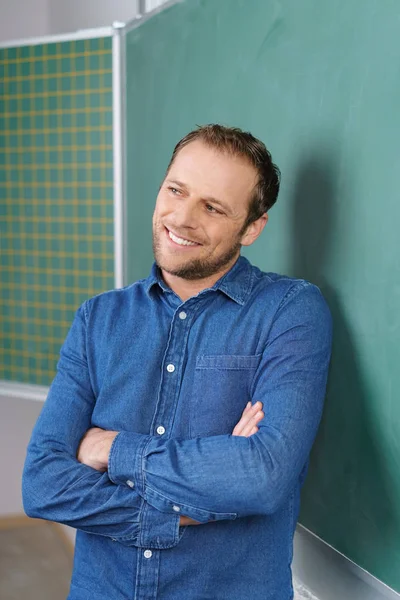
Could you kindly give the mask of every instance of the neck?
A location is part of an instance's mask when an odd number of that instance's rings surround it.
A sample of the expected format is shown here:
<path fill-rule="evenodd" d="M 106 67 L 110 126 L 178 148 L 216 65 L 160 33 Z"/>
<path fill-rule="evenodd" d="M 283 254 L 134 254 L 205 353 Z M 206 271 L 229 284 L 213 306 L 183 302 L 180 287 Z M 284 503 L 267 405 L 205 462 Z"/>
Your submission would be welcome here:
<path fill-rule="evenodd" d="M 231 269 L 239 257 L 239 254 L 222 270 L 206 278 L 193 280 L 181 278 L 162 269 L 161 270 L 162 277 L 164 281 L 183 302 L 196 295 L 205 289 L 211 288 L 221 277 Z"/>

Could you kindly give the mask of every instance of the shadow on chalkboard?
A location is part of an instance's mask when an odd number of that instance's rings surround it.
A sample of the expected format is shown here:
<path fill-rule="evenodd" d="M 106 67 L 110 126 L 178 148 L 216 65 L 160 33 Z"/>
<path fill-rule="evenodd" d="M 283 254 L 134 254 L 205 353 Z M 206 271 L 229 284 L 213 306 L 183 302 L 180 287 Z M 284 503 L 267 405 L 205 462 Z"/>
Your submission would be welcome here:
<path fill-rule="evenodd" d="M 378 399 L 372 397 L 363 378 L 362 368 L 357 357 L 358 346 L 362 341 L 362 336 L 355 339 L 345 306 L 340 302 L 340 291 L 332 288 L 326 275 L 334 262 L 336 249 L 345 241 L 336 221 L 336 211 L 342 198 L 338 196 L 337 180 L 339 171 L 334 156 L 319 152 L 300 165 L 296 178 L 293 196 L 291 237 L 293 256 L 291 274 L 307 279 L 319 286 L 331 309 L 334 325 L 333 350 L 324 415 L 312 453 L 309 472 L 302 496 L 301 523 L 337 549 L 368 570 L 373 572 L 397 545 L 395 499 L 380 451 L 381 444 L 371 409 Z M 344 268 L 343 277 L 350 277 Z"/>

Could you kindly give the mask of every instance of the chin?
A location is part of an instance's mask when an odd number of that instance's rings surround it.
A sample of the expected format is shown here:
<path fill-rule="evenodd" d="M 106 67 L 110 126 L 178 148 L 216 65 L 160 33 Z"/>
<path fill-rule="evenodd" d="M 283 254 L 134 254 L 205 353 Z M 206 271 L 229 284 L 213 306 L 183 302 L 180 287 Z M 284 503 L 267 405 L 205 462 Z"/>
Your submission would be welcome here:
<path fill-rule="evenodd" d="M 157 263 L 160 268 L 170 274 L 179 276 L 179 272 L 186 268 L 189 262 L 175 261 L 170 261 L 165 259 L 164 257 L 159 260 L 155 259 Z"/>

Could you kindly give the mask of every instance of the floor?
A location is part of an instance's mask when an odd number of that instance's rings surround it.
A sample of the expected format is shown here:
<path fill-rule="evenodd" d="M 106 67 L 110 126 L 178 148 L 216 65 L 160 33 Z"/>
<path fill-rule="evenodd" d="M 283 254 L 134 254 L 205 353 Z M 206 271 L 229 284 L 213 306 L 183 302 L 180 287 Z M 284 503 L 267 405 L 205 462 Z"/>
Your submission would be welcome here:
<path fill-rule="evenodd" d="M 19 517 L 17 518 L 0 519 L 0 600 L 65 600 L 68 594 L 72 568 L 73 549 L 72 544 L 65 536 L 59 526 L 44 521 Z M 298 581 L 294 581 L 295 595 L 295 600 L 317 600 L 314 596 L 303 586 Z"/>
<path fill-rule="evenodd" d="M 2 519 L 0 523 L 0 600 L 65 600 L 68 594 L 72 568 L 72 552 L 56 525 L 42 521 L 21 519 Z"/>

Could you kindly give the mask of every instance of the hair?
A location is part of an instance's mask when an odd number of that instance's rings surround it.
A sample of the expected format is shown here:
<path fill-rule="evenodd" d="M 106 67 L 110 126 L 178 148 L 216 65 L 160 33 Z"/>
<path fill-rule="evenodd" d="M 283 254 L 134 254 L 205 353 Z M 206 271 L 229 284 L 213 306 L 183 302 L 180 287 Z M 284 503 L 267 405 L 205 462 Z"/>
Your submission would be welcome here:
<path fill-rule="evenodd" d="M 231 155 L 244 158 L 255 168 L 258 174 L 258 180 L 251 198 L 247 217 L 243 230 L 250 224 L 255 221 L 268 211 L 276 202 L 279 190 L 281 174 L 279 169 L 272 161 L 271 155 L 264 144 L 250 133 L 235 127 L 228 127 L 217 124 L 210 124 L 199 126 L 181 139 L 176 145 L 167 169 L 168 173 L 177 155 L 182 148 L 192 142 L 198 140 L 222 152 L 230 153 Z"/>

